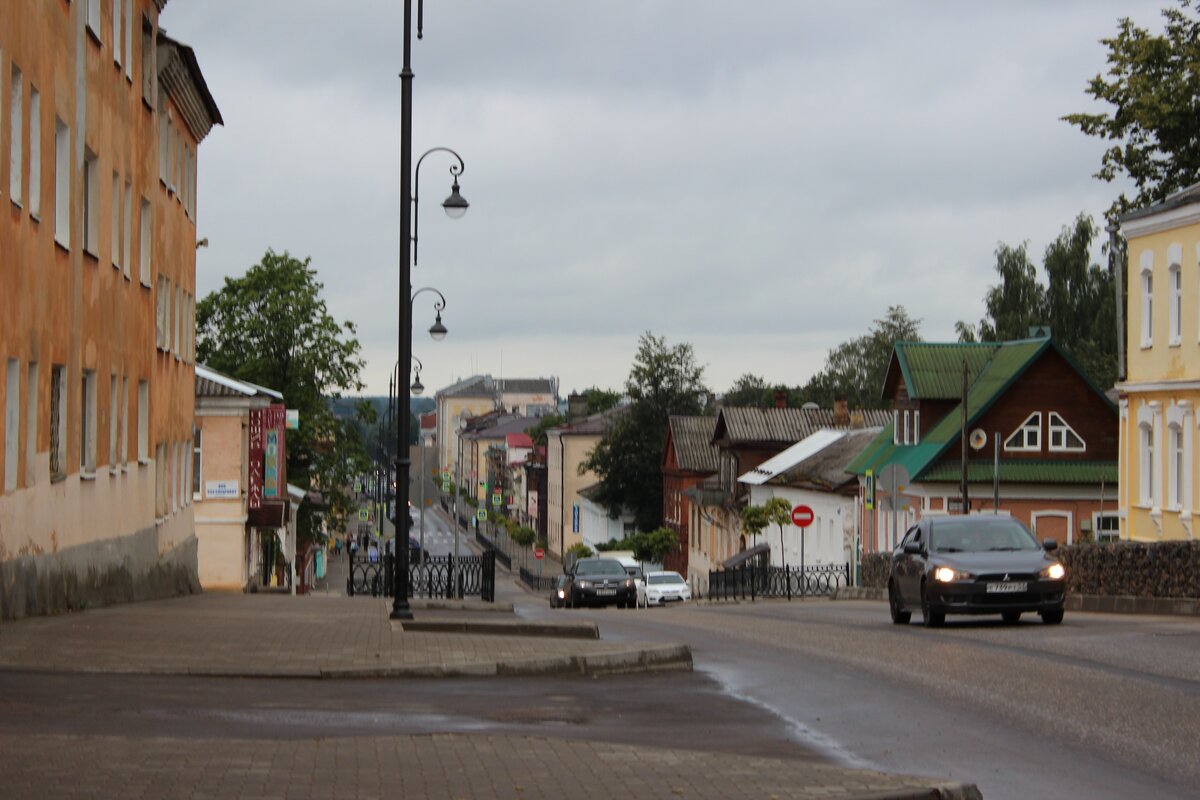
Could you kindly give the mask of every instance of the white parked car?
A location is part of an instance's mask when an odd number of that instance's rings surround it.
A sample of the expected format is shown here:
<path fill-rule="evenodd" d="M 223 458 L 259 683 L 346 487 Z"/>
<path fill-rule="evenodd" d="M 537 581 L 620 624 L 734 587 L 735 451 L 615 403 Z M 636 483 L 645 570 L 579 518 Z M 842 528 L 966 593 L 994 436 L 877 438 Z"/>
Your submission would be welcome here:
<path fill-rule="evenodd" d="M 685 579 L 676 571 L 655 571 L 646 574 L 646 599 L 647 605 L 662 605 L 691 600 L 691 590 Z"/>
<path fill-rule="evenodd" d="M 636 560 L 628 557 L 617 556 L 616 559 L 621 563 L 629 577 L 634 579 L 637 592 L 637 597 L 636 608 L 644 608 L 648 607 L 646 588 L 646 583 L 641 566 Z"/>

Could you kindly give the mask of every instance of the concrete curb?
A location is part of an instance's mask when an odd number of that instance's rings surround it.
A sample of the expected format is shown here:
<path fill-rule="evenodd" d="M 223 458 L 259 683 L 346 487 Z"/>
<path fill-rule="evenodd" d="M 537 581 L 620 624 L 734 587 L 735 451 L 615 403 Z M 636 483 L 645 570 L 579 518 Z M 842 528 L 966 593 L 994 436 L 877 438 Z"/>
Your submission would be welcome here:
<path fill-rule="evenodd" d="M 511 602 L 485 602 L 478 600 L 437 599 L 420 599 L 410 598 L 409 605 L 413 611 L 452 611 L 475 612 L 496 612 L 513 613 L 514 607 Z"/>
<path fill-rule="evenodd" d="M 406 632 L 440 632 L 492 635 L 589 639 L 596 640 L 600 638 L 597 626 L 590 622 L 566 623 L 545 623 L 518 621 L 435 620 L 410 620 L 392 623 Z"/>
<path fill-rule="evenodd" d="M 833 594 L 831 599 L 836 600 L 886 600 L 884 589 L 871 587 L 839 587 Z"/>

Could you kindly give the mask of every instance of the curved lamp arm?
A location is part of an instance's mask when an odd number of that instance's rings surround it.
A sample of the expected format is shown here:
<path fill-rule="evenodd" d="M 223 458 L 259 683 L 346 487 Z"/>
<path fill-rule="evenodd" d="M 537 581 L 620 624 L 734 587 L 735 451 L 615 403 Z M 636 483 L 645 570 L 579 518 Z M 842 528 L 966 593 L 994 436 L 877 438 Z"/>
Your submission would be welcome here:
<path fill-rule="evenodd" d="M 438 295 L 439 300 L 434 302 L 434 306 L 436 313 L 436 319 L 434 325 L 428 330 L 431 336 L 436 342 L 444 339 L 448 332 L 446 326 L 442 323 L 441 312 L 446 306 L 446 301 L 444 295 L 437 289 L 433 287 L 423 287 L 412 292 L 410 299 L 410 320 L 412 305 L 418 295 L 424 292 L 432 292 Z"/>
<path fill-rule="evenodd" d="M 453 178 L 452 193 L 442 205 L 453 219 L 464 214 L 468 204 L 459 192 L 458 176 L 462 174 L 465 169 L 465 165 L 460 155 L 452 149 L 444 147 L 434 147 L 424 153 L 418 158 L 415 169 L 415 176 L 412 189 L 413 200 L 412 231 L 413 266 L 418 265 L 419 186 L 419 176 L 421 164 L 425 157 L 436 152 L 445 152 L 454 156 L 458 163 L 450 166 L 449 171 Z"/>

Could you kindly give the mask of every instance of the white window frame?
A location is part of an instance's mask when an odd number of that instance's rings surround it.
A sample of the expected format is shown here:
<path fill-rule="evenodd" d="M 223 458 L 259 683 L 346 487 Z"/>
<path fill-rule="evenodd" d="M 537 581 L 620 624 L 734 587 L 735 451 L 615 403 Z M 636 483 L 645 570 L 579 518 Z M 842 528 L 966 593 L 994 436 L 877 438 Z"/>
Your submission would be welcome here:
<path fill-rule="evenodd" d="M 1168 447 L 1168 468 L 1169 474 L 1168 495 L 1168 506 L 1182 514 L 1190 514 L 1192 508 L 1193 458 L 1193 441 L 1192 406 L 1190 401 L 1180 401 L 1171 405 L 1166 412 Z M 1177 443 L 1173 437 L 1177 433 L 1179 438 Z"/>
<path fill-rule="evenodd" d="M 110 212 L 111 216 L 110 254 L 112 266 L 120 271 L 122 258 L 121 249 L 121 223 L 122 185 L 119 171 L 113 170 Z"/>
<path fill-rule="evenodd" d="M 107 458 L 111 474 L 117 474 L 119 465 L 117 456 L 118 452 L 119 418 L 119 379 L 115 372 L 110 375 L 110 387 L 108 411 L 109 435 L 109 442 Z"/>
<path fill-rule="evenodd" d="M 190 478 L 191 482 L 192 498 L 196 500 L 201 499 L 201 495 L 203 468 L 203 428 L 194 425 L 192 463 Z"/>
<path fill-rule="evenodd" d="M 1041 452 L 1042 416 L 1041 411 L 1034 411 L 1005 439 L 1003 450 L 1010 452 Z M 1014 446 L 1013 441 L 1019 434 L 1021 438 L 1021 443 Z M 1028 441 L 1032 435 L 1033 444 Z"/>
<path fill-rule="evenodd" d="M 10 172 L 9 190 L 11 203 L 21 208 L 23 201 L 22 187 L 23 145 L 23 74 L 14 61 L 10 73 L 10 136 L 9 140 Z"/>
<path fill-rule="evenodd" d="M 1086 442 L 1065 420 L 1059 412 L 1049 411 L 1047 415 L 1048 447 L 1049 452 L 1086 452 L 1087 448 Z M 1073 436 L 1081 443 L 1077 446 L 1068 444 L 1068 436 Z M 1056 443 L 1056 437 L 1061 436 L 1061 443 Z"/>
<path fill-rule="evenodd" d="M 901 444 L 900 421 L 900 411 L 893 409 L 893 444 L 897 446 Z"/>
<path fill-rule="evenodd" d="M 71 182 L 70 127 L 56 116 L 55 141 L 55 242 L 64 248 L 69 250 L 71 246 L 70 213 Z"/>
<path fill-rule="evenodd" d="M 1120 516 L 1119 512 L 1113 511 L 1107 512 L 1093 512 L 1092 516 L 1093 534 L 1094 541 L 1099 543 L 1109 541 L 1118 541 L 1120 538 Z M 1102 527 L 1101 520 L 1110 520 L 1115 521 L 1116 525 L 1112 528 Z"/>
<path fill-rule="evenodd" d="M 913 444 L 915 445 L 920 443 L 920 409 L 913 410 L 913 436 L 912 434 Z"/>
<path fill-rule="evenodd" d="M 95 370 L 84 370 L 81 374 L 80 437 L 80 465 L 81 477 L 94 476 L 96 471 L 97 425 L 97 391 Z"/>
<path fill-rule="evenodd" d="M 125 54 L 124 65 L 126 80 L 132 84 L 133 51 L 134 29 L 133 24 L 134 20 L 133 13 L 133 0 L 124 0 L 125 8 L 125 36 L 124 40 Z M 114 3 L 118 3 L 122 0 L 114 0 Z"/>
<path fill-rule="evenodd" d="M 27 367 L 26 402 L 26 486 L 33 487 L 36 482 L 37 450 L 38 418 L 38 400 L 39 366 L 37 362 L 30 362 Z"/>
<path fill-rule="evenodd" d="M 1183 463 L 1183 426 L 1177 422 L 1169 422 L 1166 427 L 1167 449 L 1167 488 L 1166 507 L 1177 512 L 1182 508 L 1182 482 L 1184 474 Z"/>
<path fill-rule="evenodd" d="M 137 424 L 137 455 L 139 464 L 144 465 L 149 464 L 149 391 L 148 382 L 144 379 L 138 381 L 137 394 L 137 411 L 138 415 Z"/>
<path fill-rule="evenodd" d="M 148 199 L 142 195 L 141 200 L 139 219 L 139 256 L 140 268 L 139 272 L 141 285 L 147 288 L 151 288 L 152 226 L 152 208 Z"/>
<path fill-rule="evenodd" d="M 16 491 L 20 456 L 21 398 L 20 386 L 21 366 L 19 359 L 9 358 L 6 365 L 5 441 L 4 442 L 4 493 Z"/>
<path fill-rule="evenodd" d="M 126 178 L 124 185 L 123 218 L 123 244 L 122 248 L 123 256 L 122 267 L 123 277 L 127 280 L 131 280 L 133 255 L 132 248 L 133 213 L 132 208 L 132 186 L 130 178 Z"/>
<path fill-rule="evenodd" d="M 1144 350 L 1153 347 L 1153 271 L 1154 255 L 1152 250 L 1144 250 L 1141 254 L 1140 259 L 1141 293 L 1140 302 L 1141 316 L 1139 329 L 1141 334 L 1140 344 Z"/>
<path fill-rule="evenodd" d="M 1160 410 L 1156 401 L 1152 401 L 1141 406 L 1138 410 L 1137 418 L 1138 426 L 1139 481 L 1138 501 L 1139 505 L 1151 509 L 1152 513 L 1156 513 L 1160 507 L 1162 472 L 1159 460 L 1162 452 L 1158 441 Z"/>
<path fill-rule="evenodd" d="M 100 44 L 102 40 L 100 31 L 101 15 L 100 0 L 86 0 L 86 26 L 89 33 L 93 36 L 96 43 Z"/>
<path fill-rule="evenodd" d="M 121 33 L 122 19 L 121 0 L 112 0 L 111 6 L 112 10 L 112 48 L 114 64 L 119 69 L 121 65 L 122 49 L 123 48 Z"/>
<path fill-rule="evenodd" d="M 173 341 L 173 345 L 172 350 L 175 355 L 176 360 L 180 360 L 181 356 L 180 350 L 182 327 L 182 320 L 184 309 L 182 301 L 183 297 L 182 287 L 176 283 L 174 296 L 175 304 L 174 309 L 175 313 L 172 327 Z"/>
<path fill-rule="evenodd" d="M 89 148 L 85 147 L 82 175 L 83 225 L 83 234 L 82 239 L 84 252 L 98 259 L 99 223 L 99 157 Z"/>
<path fill-rule="evenodd" d="M 30 84 L 30 98 L 29 177 L 29 195 L 28 199 L 30 216 L 35 220 L 40 221 L 41 209 L 41 157 L 40 94 L 34 85 Z"/>

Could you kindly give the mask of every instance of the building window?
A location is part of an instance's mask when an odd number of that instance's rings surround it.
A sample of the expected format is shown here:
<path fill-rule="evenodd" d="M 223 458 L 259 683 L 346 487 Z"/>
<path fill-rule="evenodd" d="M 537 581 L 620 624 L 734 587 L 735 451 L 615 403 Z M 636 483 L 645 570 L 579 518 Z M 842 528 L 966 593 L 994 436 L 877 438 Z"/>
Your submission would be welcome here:
<path fill-rule="evenodd" d="M 1086 444 L 1082 439 L 1065 421 L 1057 412 L 1048 412 L 1049 449 L 1054 452 L 1081 452 L 1086 451 Z"/>
<path fill-rule="evenodd" d="M 1181 266 L 1177 263 L 1173 263 L 1170 267 L 1168 275 L 1169 281 L 1168 287 L 1169 345 L 1178 347 L 1181 343 L 1182 291 L 1181 280 Z"/>
<path fill-rule="evenodd" d="M 119 69 L 121 64 L 122 50 L 122 40 L 121 35 L 122 13 L 121 4 L 122 0 L 112 0 L 112 48 L 114 63 Z"/>
<path fill-rule="evenodd" d="M 89 149 L 85 149 L 83 175 L 83 244 L 85 252 L 98 258 L 99 220 L 99 193 L 100 189 L 98 173 L 98 157 Z"/>
<path fill-rule="evenodd" d="M 902 440 L 901 437 L 900 412 L 897 410 L 893 410 L 893 445 L 900 445 Z"/>
<path fill-rule="evenodd" d="M 128 433 L 129 401 L 128 378 L 123 377 L 121 381 L 120 416 L 120 429 L 119 433 L 120 445 L 120 463 L 124 469 L 128 461 Z"/>
<path fill-rule="evenodd" d="M 910 411 L 905 410 L 902 417 L 904 426 L 903 435 L 903 441 L 905 445 L 911 444 L 911 426 Z"/>
<path fill-rule="evenodd" d="M 173 343 L 172 349 L 177 359 L 180 357 L 180 344 L 182 325 L 183 308 L 182 301 L 182 287 L 176 284 L 175 291 L 175 301 L 174 310 L 175 312 L 174 323 L 172 327 Z"/>
<path fill-rule="evenodd" d="M 1102 543 L 1113 542 L 1119 540 L 1119 515 L 1115 513 L 1097 513 L 1094 518 L 1095 537 L 1097 542 Z"/>
<path fill-rule="evenodd" d="M 26 409 L 26 486 L 33 486 L 36 482 L 36 464 L 38 427 L 37 423 L 38 407 L 38 390 L 39 370 L 37 362 L 32 362 L 28 365 L 26 390 L 27 394 Z"/>
<path fill-rule="evenodd" d="M 100 35 L 100 25 L 101 17 L 100 0 L 86 0 L 86 23 L 88 31 L 97 43 L 101 42 Z"/>
<path fill-rule="evenodd" d="M 96 443 L 97 433 L 96 428 L 97 418 L 96 375 L 94 370 L 84 370 L 81 382 L 80 435 L 80 468 L 82 473 L 89 474 L 94 474 L 96 467 Z"/>
<path fill-rule="evenodd" d="M 118 425 L 119 415 L 119 385 L 117 375 L 113 374 L 110 378 L 110 387 L 108 411 L 109 419 L 109 430 L 108 461 L 111 469 L 115 472 L 118 462 L 118 435 L 119 429 Z"/>
<path fill-rule="evenodd" d="M 62 365 L 53 365 L 51 376 L 51 389 L 49 415 L 50 449 L 50 469 L 52 481 L 65 479 L 66 473 L 66 421 L 67 395 L 66 368 Z"/>
<path fill-rule="evenodd" d="M 1148 507 L 1155 505 L 1154 481 L 1155 477 L 1154 460 L 1154 432 L 1152 424 L 1142 421 L 1139 425 L 1139 444 L 1140 488 L 1139 497 L 1141 505 Z"/>
<path fill-rule="evenodd" d="M 168 151 L 170 139 L 169 133 L 170 117 L 170 111 L 164 113 L 160 111 L 159 118 L 159 150 L 160 172 L 160 182 L 165 186 L 167 185 L 168 163 Z"/>
<path fill-rule="evenodd" d="M 123 221 L 123 243 L 122 248 L 123 256 L 122 263 L 124 279 L 131 280 L 132 244 L 132 191 L 131 182 L 127 179 L 124 186 Z"/>
<path fill-rule="evenodd" d="M 1034 412 L 1024 421 L 1020 427 L 1009 436 L 1004 445 L 1005 451 L 1039 451 L 1041 447 L 1041 412 Z"/>
<path fill-rule="evenodd" d="M 149 18 L 143 15 L 142 20 L 141 53 L 142 85 L 142 99 L 148 109 L 153 110 L 156 106 L 156 99 L 157 71 L 155 61 L 154 30 Z"/>
<path fill-rule="evenodd" d="M 70 222 L 70 194 L 71 188 L 70 165 L 70 129 L 62 120 L 56 118 L 55 155 L 55 241 L 63 247 L 69 249 L 71 245 Z"/>
<path fill-rule="evenodd" d="M 151 238 L 152 234 L 151 225 L 151 205 L 146 198 L 142 196 L 141 200 L 139 221 L 140 243 L 140 280 L 142 285 L 148 288 L 151 286 Z"/>
<path fill-rule="evenodd" d="M 132 82 L 133 48 L 134 33 L 133 30 L 134 19 L 133 14 L 133 0 L 124 0 L 125 10 L 125 34 L 124 38 L 125 54 L 125 75 L 127 80 Z M 114 0 L 114 4 L 118 3 L 122 0 Z"/>
<path fill-rule="evenodd" d="M 23 116 L 23 86 L 21 70 L 14 63 L 11 67 L 10 94 L 10 137 L 9 141 L 10 153 L 10 199 L 14 204 L 21 205 L 23 199 L 22 194 Z"/>
<path fill-rule="evenodd" d="M 1184 494 L 1183 484 L 1185 473 L 1183 432 L 1182 425 L 1173 423 L 1168 425 L 1168 495 L 1167 506 L 1178 511 L 1181 507 Z"/>
<path fill-rule="evenodd" d="M 156 445 L 155 454 L 155 515 L 158 520 L 166 516 L 167 501 L 166 474 L 167 467 L 166 462 L 166 445 L 160 443 Z"/>
<path fill-rule="evenodd" d="M 914 444 L 920 444 L 920 413 L 919 409 L 913 411 L 913 419 L 912 423 L 913 427 L 912 439 Z"/>
<path fill-rule="evenodd" d="M 40 219 L 41 207 L 41 174 L 40 151 L 41 140 L 40 127 L 40 93 L 31 84 L 30 89 L 30 129 L 29 152 L 30 169 L 29 180 L 29 207 L 31 216 L 35 219 Z"/>
<path fill-rule="evenodd" d="M 110 247 L 112 264 L 116 269 L 121 269 L 121 236 L 120 213 L 122 203 L 121 182 L 119 173 L 114 170 L 112 180 L 111 205 L 110 204 L 111 226 Z"/>
<path fill-rule="evenodd" d="M 148 382 L 140 379 L 138 383 L 137 400 L 138 423 L 137 434 L 137 455 L 140 463 L 147 463 L 149 456 L 149 403 Z"/>
<path fill-rule="evenodd" d="M 201 491 L 202 459 L 202 430 L 198 427 L 194 427 L 193 438 L 192 470 L 191 477 L 191 487 L 194 498 L 199 499 Z"/>
<path fill-rule="evenodd" d="M 1141 254 L 1141 347 L 1146 348 L 1152 347 L 1153 342 L 1153 252 L 1148 250 Z"/>
<path fill-rule="evenodd" d="M 156 348 L 160 350 L 165 349 L 164 344 L 166 325 L 166 304 L 168 295 L 167 288 L 167 279 L 160 275 L 157 282 L 156 291 Z"/>
<path fill-rule="evenodd" d="M 11 492 L 17 488 L 17 477 L 19 457 L 20 411 L 20 362 L 16 359 L 7 359 L 6 380 L 4 483 L 4 492 Z"/>

